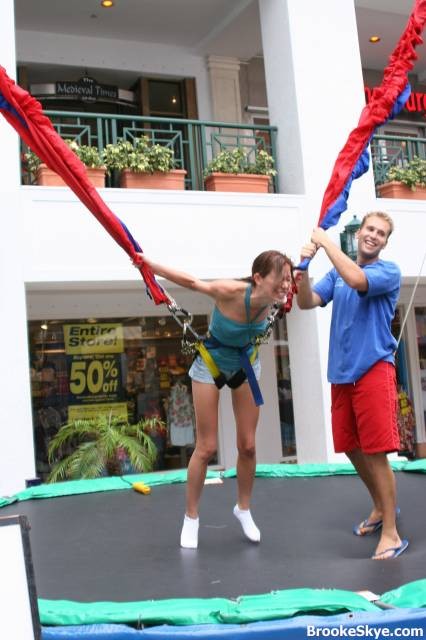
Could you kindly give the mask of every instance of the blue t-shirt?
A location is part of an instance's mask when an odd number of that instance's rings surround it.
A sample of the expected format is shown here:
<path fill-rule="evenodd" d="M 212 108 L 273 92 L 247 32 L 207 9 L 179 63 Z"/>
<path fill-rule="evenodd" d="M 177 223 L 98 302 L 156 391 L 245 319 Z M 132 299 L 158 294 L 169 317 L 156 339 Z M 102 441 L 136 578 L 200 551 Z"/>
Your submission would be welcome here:
<path fill-rule="evenodd" d="M 333 306 L 330 333 L 328 368 L 328 382 L 339 384 L 355 382 L 378 361 L 394 362 L 394 355 L 397 343 L 391 332 L 391 325 L 399 295 L 401 275 L 399 267 L 393 262 L 379 260 L 374 263 L 362 266 L 368 282 L 368 292 L 359 292 L 347 285 L 334 268 L 323 277 L 312 289 L 320 296 L 324 306 L 333 299 Z"/>

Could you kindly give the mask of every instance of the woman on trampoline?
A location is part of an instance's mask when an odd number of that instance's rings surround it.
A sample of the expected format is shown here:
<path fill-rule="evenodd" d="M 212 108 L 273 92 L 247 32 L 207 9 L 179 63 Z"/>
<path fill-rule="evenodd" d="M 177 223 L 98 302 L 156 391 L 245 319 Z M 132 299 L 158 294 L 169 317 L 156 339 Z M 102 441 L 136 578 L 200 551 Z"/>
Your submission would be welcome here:
<path fill-rule="evenodd" d="M 209 336 L 205 344 L 208 350 L 207 358 L 197 355 L 188 373 L 192 379 L 192 390 L 196 421 L 196 445 L 188 466 L 186 508 L 180 541 L 182 547 L 195 549 L 198 545 L 199 516 L 198 508 L 209 462 L 217 449 L 219 388 L 224 382 L 231 387 L 233 408 L 235 418 L 238 456 L 237 463 L 237 475 L 238 497 L 233 512 L 241 524 L 244 533 L 251 542 L 259 542 L 261 535 L 251 515 L 250 506 L 256 463 L 255 436 L 261 400 L 254 398 L 260 374 L 260 362 L 252 340 L 265 331 L 270 306 L 276 303 L 284 303 L 292 284 L 292 264 L 290 259 L 279 251 L 270 250 L 260 254 L 253 262 L 251 276 L 242 280 L 232 279 L 206 281 L 151 261 L 143 254 L 138 254 L 138 258 L 149 266 L 156 275 L 163 277 L 178 285 L 210 296 L 215 303 L 209 327 Z M 211 356 L 220 376 L 213 378 L 208 361 Z"/>

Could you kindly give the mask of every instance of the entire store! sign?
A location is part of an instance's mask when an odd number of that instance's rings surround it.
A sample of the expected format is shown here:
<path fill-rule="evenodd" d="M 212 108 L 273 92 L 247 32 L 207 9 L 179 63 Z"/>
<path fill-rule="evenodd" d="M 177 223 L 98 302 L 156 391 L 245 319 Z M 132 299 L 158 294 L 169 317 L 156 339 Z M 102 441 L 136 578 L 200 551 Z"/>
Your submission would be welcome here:
<path fill-rule="evenodd" d="M 426 94 L 419 92 L 412 92 L 409 97 L 404 107 L 405 111 L 413 113 L 419 113 L 426 112 Z M 365 93 L 366 103 L 370 101 L 373 89 L 365 85 L 364 89 Z"/>
<path fill-rule="evenodd" d="M 67 324 L 63 326 L 64 333 L 65 351 L 67 358 L 70 394 L 68 409 L 68 420 L 93 418 L 100 413 L 112 412 L 116 416 L 127 416 L 127 404 L 119 401 L 123 399 L 121 368 L 121 357 L 124 347 L 123 328 L 121 324 L 98 323 L 94 324 Z"/>
<path fill-rule="evenodd" d="M 114 86 L 100 84 L 94 79 L 88 76 L 84 76 L 75 82 L 59 81 L 55 83 L 55 92 L 57 96 L 75 97 L 75 98 L 90 102 L 94 102 L 107 99 L 117 100 L 119 96 L 118 88 Z"/>

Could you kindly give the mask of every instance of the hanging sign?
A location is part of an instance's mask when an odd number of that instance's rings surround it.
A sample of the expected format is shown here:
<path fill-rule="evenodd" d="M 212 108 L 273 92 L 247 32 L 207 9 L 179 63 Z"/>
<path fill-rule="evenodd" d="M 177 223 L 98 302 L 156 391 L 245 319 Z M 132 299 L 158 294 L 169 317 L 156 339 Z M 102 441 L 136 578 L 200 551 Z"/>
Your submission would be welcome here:
<path fill-rule="evenodd" d="M 55 90 L 56 96 L 61 96 L 72 97 L 83 101 L 92 102 L 108 99 L 113 100 L 117 100 L 119 96 L 119 92 L 118 87 L 114 86 L 100 84 L 94 79 L 88 76 L 85 76 L 74 82 L 64 81 L 57 81 L 55 84 Z"/>
<path fill-rule="evenodd" d="M 419 92 L 412 92 L 409 97 L 404 107 L 403 111 L 407 111 L 413 113 L 421 113 L 426 111 L 426 94 Z M 369 87 L 365 85 L 364 89 L 366 101 L 367 105 L 370 100 L 373 90 Z"/>

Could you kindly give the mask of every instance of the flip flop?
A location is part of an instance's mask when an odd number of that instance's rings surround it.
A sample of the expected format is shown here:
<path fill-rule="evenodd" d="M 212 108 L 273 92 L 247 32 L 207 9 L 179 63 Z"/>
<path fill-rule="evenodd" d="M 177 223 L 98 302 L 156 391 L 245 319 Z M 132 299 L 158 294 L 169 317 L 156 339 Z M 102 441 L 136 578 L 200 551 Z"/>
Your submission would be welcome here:
<path fill-rule="evenodd" d="M 384 560 L 397 558 L 399 556 L 407 549 L 409 545 L 409 541 L 407 539 L 403 539 L 399 547 L 391 547 L 379 553 L 372 556 L 372 559 L 378 559 L 388 553 L 392 553 Z"/>
<path fill-rule="evenodd" d="M 381 520 L 370 522 L 366 519 L 359 524 L 354 526 L 353 531 L 354 535 L 358 536 L 362 536 L 371 535 L 378 531 L 383 526 L 383 521 Z M 395 511 L 396 518 L 398 518 L 400 514 L 400 509 L 398 506 Z M 364 529 L 371 529 L 367 531 L 361 531 Z"/>

